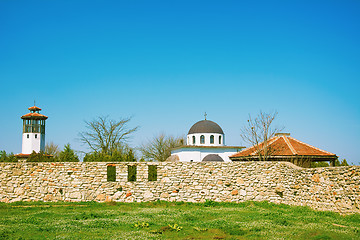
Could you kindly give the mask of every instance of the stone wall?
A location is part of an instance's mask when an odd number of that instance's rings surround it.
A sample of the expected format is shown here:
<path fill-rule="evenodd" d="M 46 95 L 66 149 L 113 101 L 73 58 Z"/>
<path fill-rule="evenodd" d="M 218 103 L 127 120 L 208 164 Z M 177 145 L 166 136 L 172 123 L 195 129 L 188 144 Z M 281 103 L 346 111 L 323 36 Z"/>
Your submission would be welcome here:
<path fill-rule="evenodd" d="M 360 166 L 334 167 L 311 169 L 300 168 L 290 163 L 282 162 L 232 162 L 228 163 L 116 163 L 116 182 L 107 182 L 107 163 L 0 163 L 0 202 L 27 201 L 108 201 L 133 202 L 162 200 L 169 201 L 202 202 L 207 200 L 233 202 L 239 202 L 248 200 L 265 201 L 295 205 L 306 205 L 319 210 L 330 210 L 345 213 L 360 212 Z M 128 173 L 128 165 L 137 165 L 137 181 L 133 182 L 127 181 Z M 157 165 L 157 181 L 148 181 L 148 165 Z"/>

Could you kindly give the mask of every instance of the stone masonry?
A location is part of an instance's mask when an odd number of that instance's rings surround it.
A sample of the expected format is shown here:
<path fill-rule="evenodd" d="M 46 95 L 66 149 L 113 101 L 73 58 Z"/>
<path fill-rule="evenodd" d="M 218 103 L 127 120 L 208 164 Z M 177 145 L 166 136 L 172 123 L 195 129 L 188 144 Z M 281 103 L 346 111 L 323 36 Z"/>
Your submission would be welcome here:
<path fill-rule="evenodd" d="M 284 162 L 241 162 L 219 163 L 180 163 L 176 162 L 154 163 L 106 163 L 102 162 L 92 163 L 27 163 L 0 163 L 0 202 L 29 201 L 103 201 L 136 202 L 161 200 L 168 201 L 201 202 L 208 200 L 227 202 L 239 202 L 250 200 L 306 206 L 319 210 L 329 210 L 344 213 L 360 213 L 360 166 L 316 168 L 310 169 L 300 168 L 290 163 Z M 116 182 L 107 181 L 107 164 L 116 166 Z M 137 177 L 135 182 L 128 182 L 128 165 L 137 165 Z M 157 165 L 157 181 L 148 181 L 148 165 Z"/>

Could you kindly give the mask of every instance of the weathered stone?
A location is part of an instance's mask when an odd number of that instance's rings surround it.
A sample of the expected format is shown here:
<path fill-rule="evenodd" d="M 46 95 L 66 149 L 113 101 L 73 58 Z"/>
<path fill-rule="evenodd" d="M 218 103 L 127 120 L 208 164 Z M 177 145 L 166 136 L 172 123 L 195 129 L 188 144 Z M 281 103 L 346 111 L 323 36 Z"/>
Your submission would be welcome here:
<path fill-rule="evenodd" d="M 127 182 L 127 167 L 129 163 L 116 163 L 116 182 L 107 182 L 107 163 L 0 163 L 0 201 L 8 202 L 19 201 L 107 201 L 136 202 L 158 200 L 200 202 L 207 200 L 240 202 L 246 200 L 267 201 L 297 205 L 307 205 L 316 209 L 333 210 L 345 213 L 360 212 L 360 191 L 359 187 L 360 175 L 360 167 L 354 166 L 335 168 L 328 168 L 306 169 L 292 167 L 291 163 L 269 162 L 256 162 L 208 163 L 186 163 L 178 162 L 150 163 L 157 165 L 158 181 L 148 181 L 148 163 L 137 163 L 137 177 L 136 182 Z"/>
<path fill-rule="evenodd" d="M 103 194 L 99 194 L 95 199 L 95 201 L 103 202 L 105 199 L 105 195 Z"/>
<path fill-rule="evenodd" d="M 22 195 L 24 193 L 24 189 L 21 187 L 17 187 L 16 189 L 15 187 L 14 193 L 18 195 Z"/>
<path fill-rule="evenodd" d="M 170 179 L 167 177 L 165 177 L 161 179 L 162 184 L 163 183 L 170 182 Z"/>
<path fill-rule="evenodd" d="M 318 174 L 314 174 L 312 178 L 311 177 L 312 181 L 316 182 L 320 182 L 320 179 Z"/>
<path fill-rule="evenodd" d="M 168 198 L 170 195 L 166 192 L 164 192 L 160 194 L 160 198 Z"/>
<path fill-rule="evenodd" d="M 153 193 L 148 190 L 146 190 L 144 194 L 144 198 L 146 199 L 150 199 L 153 198 Z"/>
<path fill-rule="evenodd" d="M 70 196 L 69 197 L 73 199 L 81 199 L 81 193 L 79 192 L 74 192 L 70 193 Z"/>

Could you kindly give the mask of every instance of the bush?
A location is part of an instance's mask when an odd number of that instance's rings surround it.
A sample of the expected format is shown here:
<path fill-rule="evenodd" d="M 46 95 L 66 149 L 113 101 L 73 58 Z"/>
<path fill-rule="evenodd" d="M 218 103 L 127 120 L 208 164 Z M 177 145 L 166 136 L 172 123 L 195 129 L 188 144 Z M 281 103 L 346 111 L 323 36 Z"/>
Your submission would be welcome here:
<path fill-rule="evenodd" d="M 155 165 L 149 165 L 148 168 L 148 181 L 157 181 L 157 166 Z"/>
<path fill-rule="evenodd" d="M 47 155 L 42 152 L 36 153 L 34 150 L 26 160 L 28 162 L 53 162 L 55 159 L 51 156 Z"/>
<path fill-rule="evenodd" d="M 112 182 L 116 181 L 116 166 L 112 165 L 108 165 L 107 168 L 107 181 L 112 181 Z"/>
<path fill-rule="evenodd" d="M 128 180 L 129 182 L 133 181 L 137 181 L 136 180 L 137 166 L 135 165 L 128 165 Z"/>
<path fill-rule="evenodd" d="M 129 149 L 125 151 L 114 151 L 111 155 L 106 153 L 98 152 L 87 153 L 84 158 L 83 161 L 86 162 L 135 162 L 136 160 L 134 155 L 132 149 Z"/>
<path fill-rule="evenodd" d="M 6 151 L 0 151 L 0 162 L 17 162 L 17 158 L 15 157 L 13 153 L 7 154 Z"/>

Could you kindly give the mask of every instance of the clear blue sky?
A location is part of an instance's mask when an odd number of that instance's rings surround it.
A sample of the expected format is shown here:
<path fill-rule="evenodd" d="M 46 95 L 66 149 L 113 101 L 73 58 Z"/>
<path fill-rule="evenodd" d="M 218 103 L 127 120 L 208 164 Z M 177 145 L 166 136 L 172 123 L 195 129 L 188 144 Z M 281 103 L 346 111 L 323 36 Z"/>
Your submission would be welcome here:
<path fill-rule="evenodd" d="M 161 132 L 176 135 L 186 134 L 191 125 L 202 119 L 206 110 L 209 119 L 218 123 L 225 131 L 227 145 L 244 145 L 239 135 L 241 127 L 245 124 L 248 114 L 255 115 L 260 111 L 279 111 L 277 124 L 285 126 L 285 131 L 300 140 L 333 153 L 355 164 L 360 164 L 360 1 L 350 1 L 82 1 L 26 1 L 4 0 L 0 2 L 0 74 L 1 88 L 0 101 L 2 108 L 0 122 L 2 129 L 0 137 L 0 148 L 10 152 L 21 153 L 22 122 L 20 117 L 28 112 L 27 108 L 33 105 L 33 101 L 43 109 L 42 113 L 48 116 L 46 139 L 62 146 L 69 142 L 75 150 L 87 150 L 77 139 L 78 133 L 85 128 L 84 120 L 89 120 L 101 115 L 108 115 L 115 120 L 121 117 L 133 116 L 130 126 L 140 125 L 140 129 L 132 138 L 131 145 L 135 147 Z"/>

